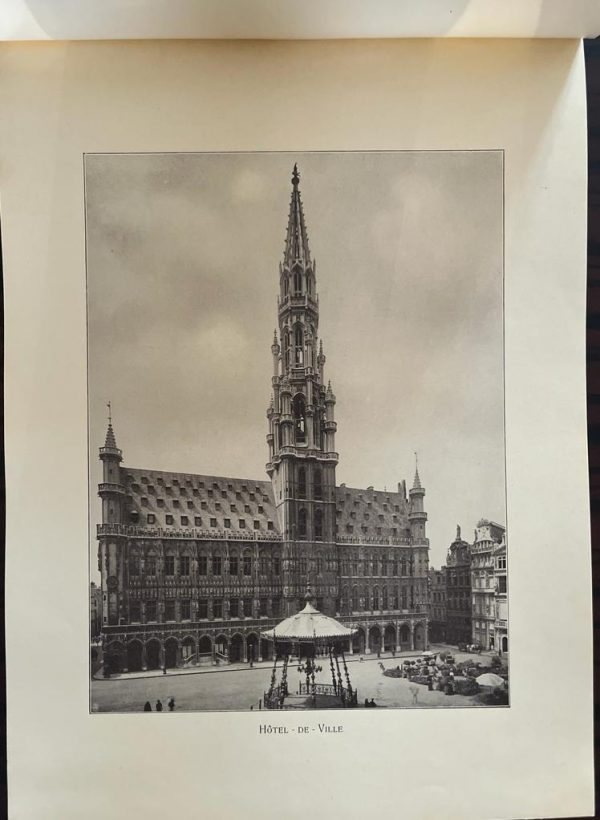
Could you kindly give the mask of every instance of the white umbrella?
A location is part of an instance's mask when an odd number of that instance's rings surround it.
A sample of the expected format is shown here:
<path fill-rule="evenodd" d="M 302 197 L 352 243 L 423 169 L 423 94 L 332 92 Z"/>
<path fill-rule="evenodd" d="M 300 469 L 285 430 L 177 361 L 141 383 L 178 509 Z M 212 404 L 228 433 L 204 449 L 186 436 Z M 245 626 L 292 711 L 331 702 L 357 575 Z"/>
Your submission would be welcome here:
<path fill-rule="evenodd" d="M 422 652 L 422 657 L 433 657 L 433 652 L 429 650 L 427 650 Z"/>
<path fill-rule="evenodd" d="M 483 687 L 489 687 L 494 688 L 504 686 L 504 679 L 497 675 L 493 673 L 485 673 L 476 678 L 476 682 Z"/>

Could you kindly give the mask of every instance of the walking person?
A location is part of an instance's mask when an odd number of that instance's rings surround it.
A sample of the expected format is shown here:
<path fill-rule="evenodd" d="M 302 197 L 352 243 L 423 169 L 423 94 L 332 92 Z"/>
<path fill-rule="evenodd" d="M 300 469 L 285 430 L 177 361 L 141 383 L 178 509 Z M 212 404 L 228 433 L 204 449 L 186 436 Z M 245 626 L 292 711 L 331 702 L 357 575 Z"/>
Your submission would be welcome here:
<path fill-rule="evenodd" d="M 409 687 L 413 697 L 413 702 L 415 705 L 418 701 L 418 695 L 419 691 L 418 686 L 414 686 Z"/>
<path fill-rule="evenodd" d="M 175 700 L 172 696 L 168 702 L 168 708 L 170 712 L 173 712 L 175 708 Z"/>
<path fill-rule="evenodd" d="M 158 712 L 162 712 L 163 710 L 163 706 L 161 701 L 159 700 L 158 699 L 155 706 L 155 710 Z"/>

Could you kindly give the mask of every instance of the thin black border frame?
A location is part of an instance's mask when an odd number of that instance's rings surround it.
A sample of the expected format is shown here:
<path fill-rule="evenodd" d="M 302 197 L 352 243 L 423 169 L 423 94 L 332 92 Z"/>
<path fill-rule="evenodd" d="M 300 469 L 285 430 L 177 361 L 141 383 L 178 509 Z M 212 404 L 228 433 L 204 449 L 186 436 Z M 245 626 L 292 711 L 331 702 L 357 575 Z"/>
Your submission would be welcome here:
<path fill-rule="evenodd" d="M 86 339 L 87 489 L 88 555 L 88 611 L 90 606 L 91 562 L 91 507 L 89 501 L 92 489 L 91 471 L 90 430 L 89 349 L 89 316 L 87 204 L 86 189 L 86 158 L 96 156 L 172 156 L 283 155 L 297 156 L 311 154 L 409 154 L 435 153 L 442 154 L 501 153 L 501 228 L 502 232 L 501 253 L 502 283 L 502 420 L 504 459 L 504 491 L 505 527 L 507 547 L 507 591 L 510 587 L 509 580 L 510 572 L 508 554 L 509 523 L 506 421 L 506 385 L 505 252 L 505 173 L 506 163 L 505 148 L 406 149 L 350 149 L 336 150 L 330 149 L 238 150 L 166 151 L 90 151 L 82 154 L 85 286 L 86 294 Z M 481 710 L 485 711 L 510 709 L 512 702 L 512 686 L 509 685 L 509 701 L 507 705 L 434 707 L 412 706 L 386 707 L 396 712 L 411 710 L 426 712 L 438 710 Z M 91 622 L 88 614 L 88 716 L 144 714 L 140 711 L 92 711 L 91 636 Z M 227 709 L 187 709 L 180 713 L 189 715 L 208 714 L 268 714 L 272 716 L 283 712 L 268 710 Z M 338 708 L 318 708 L 307 713 L 340 713 Z M 510 593 L 507 593 L 507 631 L 510 636 Z M 344 714 L 356 711 L 344 709 Z M 102 682 L 109 684 L 111 679 Z"/>

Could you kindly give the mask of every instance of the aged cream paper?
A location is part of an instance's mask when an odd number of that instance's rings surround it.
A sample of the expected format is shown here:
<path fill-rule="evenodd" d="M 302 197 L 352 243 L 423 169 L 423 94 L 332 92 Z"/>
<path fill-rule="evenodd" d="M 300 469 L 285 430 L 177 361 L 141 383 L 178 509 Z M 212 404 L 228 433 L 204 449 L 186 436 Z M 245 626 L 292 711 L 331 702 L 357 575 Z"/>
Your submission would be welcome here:
<path fill-rule="evenodd" d="M 307 0 L 301 3 L 291 0 L 146 0 L 142 3 L 124 3 L 119 0 L 21 0 L 4 0 L 0 23 L 0 39 L 21 40 L 210 38 L 215 39 L 301 39 L 398 37 L 594 37 L 600 30 L 600 8 L 595 0 L 571 0 L 567 3 L 556 0 L 459 0 L 430 0 L 418 3 L 408 0 Z"/>
<path fill-rule="evenodd" d="M 60 43 L 1 47 L 0 109 L 3 113 L 0 175 L 6 310 L 7 606 L 8 740 L 11 816 L 25 818 L 165 817 L 181 812 L 206 817 L 321 817 L 510 818 L 590 814 L 593 803 L 590 557 L 586 456 L 585 363 L 586 144 L 584 71 L 581 47 L 576 41 L 430 42 Z M 88 715 L 88 572 L 85 260 L 83 190 L 84 152 L 131 151 L 426 149 L 502 148 L 505 152 L 506 421 L 511 603 L 511 709 L 497 710 L 357 711 L 340 716 L 341 734 L 259 734 L 261 723 L 284 728 L 299 722 L 293 715 L 182 713 L 160 722 L 135 715 Z"/>

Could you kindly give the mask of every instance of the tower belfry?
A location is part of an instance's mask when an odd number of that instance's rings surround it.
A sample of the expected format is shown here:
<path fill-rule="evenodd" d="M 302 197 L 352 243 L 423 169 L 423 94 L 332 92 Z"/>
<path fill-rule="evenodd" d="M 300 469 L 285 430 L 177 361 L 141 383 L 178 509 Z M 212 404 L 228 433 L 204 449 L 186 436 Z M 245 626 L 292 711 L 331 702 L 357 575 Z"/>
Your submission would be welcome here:
<path fill-rule="evenodd" d="M 267 411 L 269 456 L 267 470 L 272 482 L 280 529 L 284 540 L 284 563 L 300 584 L 312 582 L 327 612 L 327 601 L 334 580 L 325 578 L 307 578 L 313 568 L 321 565 L 318 555 L 325 545 L 335 543 L 335 469 L 338 459 L 335 449 L 336 424 L 334 418 L 335 397 L 331 385 L 324 382 L 325 355 L 318 335 L 319 305 L 316 289 L 316 265 L 311 256 L 299 186 L 300 174 L 294 164 L 290 207 L 282 262 L 279 268 L 278 327 L 272 343 L 273 367 L 272 385 L 273 399 Z M 293 603 L 303 591 L 290 583 L 290 610 L 295 611 Z M 306 565 L 306 573 L 298 569 Z"/>

